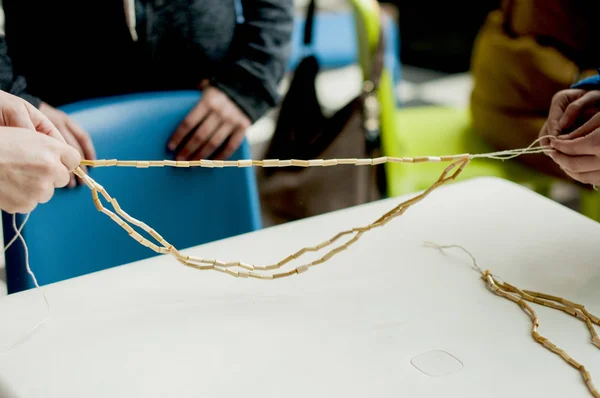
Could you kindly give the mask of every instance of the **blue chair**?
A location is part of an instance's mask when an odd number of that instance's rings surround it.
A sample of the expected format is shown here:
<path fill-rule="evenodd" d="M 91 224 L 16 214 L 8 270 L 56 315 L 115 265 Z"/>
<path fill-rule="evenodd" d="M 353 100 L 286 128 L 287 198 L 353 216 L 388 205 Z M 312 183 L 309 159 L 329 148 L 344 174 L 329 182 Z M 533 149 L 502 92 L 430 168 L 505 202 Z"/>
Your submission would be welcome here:
<path fill-rule="evenodd" d="M 132 216 L 145 222 L 164 236 L 166 240 L 181 249 L 256 230 L 261 228 L 260 210 L 254 168 L 154 168 L 144 169 L 108 167 L 89 169 L 91 176 L 119 201 L 122 208 Z M 94 207 L 89 188 L 82 186 L 73 189 L 60 189 L 49 203 L 40 206 L 32 212 L 23 232 L 29 248 L 31 267 L 41 285 L 51 283 L 154 256 L 154 252 L 131 239 L 124 230 Z M 138 94 L 87 101 L 66 106 L 62 109 L 91 134 L 99 159 L 142 160 L 160 160 L 173 158 L 166 150 L 167 140 L 180 122 L 200 98 L 199 91 Z M 24 255 L 21 244 L 17 240 L 6 253 L 6 267 L 8 291 L 13 293 L 33 287 L 24 265 Z M 12 215 L 2 213 L 5 244 L 13 237 Z M 244 143 L 231 160 L 251 158 L 248 143 Z"/>
<path fill-rule="evenodd" d="M 345 67 L 359 63 L 359 51 L 358 47 L 355 10 L 334 12 L 319 12 L 315 14 L 312 52 L 316 55 L 320 65 L 323 70 Z M 396 86 L 401 78 L 401 64 L 399 58 L 399 29 L 393 19 L 384 15 L 385 61 L 386 69 L 391 72 L 393 81 Z M 305 18 L 302 14 L 295 17 L 292 39 L 292 51 L 288 66 L 289 70 L 294 70 L 304 55 L 303 37 Z"/>

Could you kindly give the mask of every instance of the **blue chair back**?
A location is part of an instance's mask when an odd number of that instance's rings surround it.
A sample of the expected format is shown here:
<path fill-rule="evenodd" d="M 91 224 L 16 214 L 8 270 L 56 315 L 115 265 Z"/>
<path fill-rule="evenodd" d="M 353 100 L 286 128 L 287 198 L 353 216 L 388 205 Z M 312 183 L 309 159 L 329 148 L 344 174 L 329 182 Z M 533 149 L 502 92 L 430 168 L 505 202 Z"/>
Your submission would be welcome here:
<path fill-rule="evenodd" d="M 254 168 L 175 168 L 171 167 L 140 169 L 121 167 L 90 168 L 90 175 L 110 193 L 131 216 L 145 222 L 161 234 L 172 244 L 181 249 L 248 232 L 261 228 L 260 209 Z M 106 216 L 95 209 L 88 186 L 80 186 L 74 189 L 59 189 L 49 203 L 39 206 L 32 212 L 23 232 L 29 249 L 31 267 L 41 285 L 51 283 L 157 255 L 128 236 L 126 232 Z M 91 134 L 99 159 L 140 160 L 161 160 L 174 158 L 166 149 L 168 140 L 180 122 L 201 97 L 199 91 L 182 92 L 146 93 L 86 101 L 66 106 L 62 109 Z M 6 253 L 7 286 L 10 294 L 33 286 L 25 268 L 23 250 L 20 242 L 15 242 Z M 5 244 L 13 237 L 12 215 L 3 213 L 3 225 Z M 249 145 L 245 142 L 230 160 L 251 158 Z M 19 216 L 19 224 L 24 216 Z"/>

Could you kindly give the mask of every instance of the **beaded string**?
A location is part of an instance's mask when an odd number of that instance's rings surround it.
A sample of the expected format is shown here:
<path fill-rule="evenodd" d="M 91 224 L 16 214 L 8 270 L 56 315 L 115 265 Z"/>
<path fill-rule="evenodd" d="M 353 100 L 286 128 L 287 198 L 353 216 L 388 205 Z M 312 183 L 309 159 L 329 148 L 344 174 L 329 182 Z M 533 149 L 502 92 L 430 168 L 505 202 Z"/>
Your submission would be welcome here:
<path fill-rule="evenodd" d="M 357 227 L 338 233 L 330 239 L 312 247 L 306 247 L 273 264 L 267 265 L 253 265 L 238 261 L 232 262 L 225 262 L 213 259 L 205 259 L 192 256 L 184 256 L 171 244 L 167 241 L 156 231 L 143 222 L 132 217 L 123 210 L 116 199 L 111 197 L 104 187 L 99 184 L 79 168 L 74 171 L 91 190 L 94 203 L 97 209 L 123 228 L 134 240 L 160 254 L 171 254 L 176 260 L 185 265 L 201 270 L 212 270 L 222 272 L 235 277 L 266 279 L 276 279 L 306 272 L 309 268 L 325 262 L 338 253 L 343 251 L 360 239 L 366 231 L 383 226 L 392 219 L 401 215 L 412 205 L 422 200 L 438 187 L 450 180 L 454 180 L 469 162 L 468 156 L 459 156 L 452 158 L 453 162 L 444 170 L 436 182 L 424 192 L 412 198 L 401 203 L 373 222 L 363 227 Z M 351 236 L 349 240 L 335 247 L 318 259 L 298 266 L 290 271 L 277 273 L 267 273 L 265 272 L 278 270 L 292 261 L 297 259 L 310 252 L 317 252 L 332 245 L 346 236 Z M 132 225 L 139 228 L 151 236 L 157 243 L 152 242 L 133 229 Z M 109 203 L 114 211 L 109 210 L 102 205 L 101 196 Z M 86 161 L 90 166 L 93 162 Z M 131 162 L 136 164 L 141 162 Z"/>
<path fill-rule="evenodd" d="M 183 161 L 161 160 L 155 161 L 91 160 L 82 160 L 81 165 L 92 167 L 133 167 L 138 168 L 161 167 L 299 167 L 325 167 L 341 165 L 368 166 L 391 163 L 452 162 L 427 190 L 413 198 L 401 203 L 372 223 L 362 227 L 356 227 L 339 233 L 330 239 L 315 246 L 303 248 L 276 263 L 268 265 L 252 265 L 240 261 L 226 262 L 214 259 L 205 259 L 192 256 L 185 256 L 156 231 L 143 222 L 132 217 L 123 210 L 116 199 L 111 197 L 105 189 L 79 167 L 74 170 L 75 174 L 81 178 L 91 191 L 94 203 L 98 211 L 106 215 L 119 225 L 137 242 L 159 254 L 170 254 L 182 264 L 201 270 L 212 270 L 228 274 L 235 277 L 265 279 L 276 279 L 306 272 L 310 267 L 323 263 L 358 241 L 366 231 L 383 226 L 392 219 L 403 214 L 409 207 L 425 198 L 434 190 L 448 181 L 456 178 L 473 158 L 485 158 L 505 160 L 525 154 L 542 153 L 550 148 L 542 146 L 538 147 L 534 146 L 546 137 L 540 137 L 526 148 L 474 155 L 470 154 L 439 156 L 401 157 L 380 157 L 372 159 L 363 159 L 351 158 L 343 159 L 281 160 L 277 159 L 257 160 L 221 161 L 213 160 Z M 345 243 L 339 244 L 320 258 L 309 263 L 305 263 L 287 272 L 271 273 L 265 272 L 279 270 L 284 266 L 310 252 L 317 252 L 332 245 L 346 236 L 352 237 Z M 133 229 L 132 225 L 139 228 L 151 236 L 157 242 L 154 243 Z M 114 211 L 103 206 L 101 196 L 109 203 Z"/>
<path fill-rule="evenodd" d="M 157 161 L 83 160 L 80 165 L 94 167 L 134 167 L 138 168 L 159 167 L 205 167 L 210 168 L 233 167 L 324 167 L 342 165 L 364 166 L 396 163 L 451 162 L 430 187 L 420 194 L 399 204 L 376 220 L 365 226 L 348 229 L 317 245 L 303 248 L 276 263 L 268 265 L 252 265 L 238 261 L 226 262 L 183 255 L 157 232 L 142 221 L 136 219 L 127 214 L 102 186 L 79 168 L 73 172 L 81 178 L 91 191 L 95 207 L 124 229 L 134 240 L 160 254 L 170 254 L 180 263 L 199 270 L 213 270 L 237 277 L 267 280 L 281 278 L 303 273 L 312 267 L 323 263 L 358 241 L 364 233 L 383 226 L 396 217 L 400 216 L 411 206 L 421 201 L 439 187 L 452 180 L 456 179 L 471 160 L 479 158 L 506 160 L 525 154 L 545 153 L 549 147 L 534 147 L 544 137 L 540 137 L 527 148 L 475 155 L 467 154 L 443 156 L 403 157 L 381 157 L 373 159 L 346 159 L 280 160 L 276 159 L 258 160 L 216 161 L 209 160 L 187 161 L 173 161 L 167 160 Z M 505 282 L 499 281 L 489 270 L 483 271 L 471 255 L 475 267 L 490 290 L 497 295 L 518 304 L 532 321 L 531 333 L 534 340 L 550 351 L 560 356 L 570 365 L 580 372 L 589 391 L 596 398 L 600 398 L 600 394 L 594 387 L 590 374 L 585 367 L 544 337 L 538 332 L 539 320 L 535 312 L 527 302 L 531 302 L 564 312 L 585 322 L 592 337 L 592 343 L 600 348 L 600 340 L 593 324 L 600 325 L 600 319 L 587 311 L 584 306 L 562 298 L 528 290 L 521 290 Z M 309 252 L 317 252 L 330 246 L 334 247 L 318 259 L 311 262 L 302 264 L 287 272 L 269 273 L 278 270 Z M 153 243 L 134 230 L 132 225 L 139 228 L 150 235 L 158 243 Z M 109 203 L 114 211 L 108 209 L 102 205 L 101 197 Z M 442 249 L 454 246 L 429 245 Z M 351 238 L 335 246 L 343 237 Z"/>
<path fill-rule="evenodd" d="M 213 160 L 183 161 L 162 160 L 156 161 L 124 161 L 115 159 L 107 160 L 82 160 L 81 165 L 93 167 L 133 167 L 138 168 L 161 167 L 323 167 L 342 165 L 367 166 L 395 163 L 452 162 L 427 190 L 413 198 L 401 203 L 372 223 L 362 227 L 356 227 L 339 233 L 330 239 L 315 246 L 303 248 L 276 263 L 268 265 L 251 265 L 240 261 L 228 262 L 182 255 L 178 250 L 156 231 L 143 222 L 132 217 L 121 208 L 116 199 L 111 197 L 103 187 L 78 167 L 74 173 L 81 178 L 91 191 L 96 208 L 120 226 L 137 242 L 159 254 L 171 254 L 182 264 L 201 270 L 212 270 L 228 274 L 235 277 L 266 279 L 276 279 L 306 272 L 310 267 L 323 263 L 358 241 L 366 231 L 383 226 L 392 219 L 403 214 L 409 207 L 425 198 L 434 190 L 448 181 L 456 178 L 473 158 L 508 159 L 525 154 L 542 153 L 550 148 L 534 146 L 546 137 L 540 137 L 526 148 L 474 155 L 467 154 L 439 156 L 403 157 L 380 157 L 372 159 L 363 159 L 351 158 L 343 159 L 281 160 L 277 159 L 257 160 L 221 161 Z M 333 248 L 319 259 L 301 265 L 287 272 L 271 273 L 264 272 L 279 270 L 284 266 L 310 252 L 316 252 L 333 244 L 345 236 L 351 236 L 350 240 Z M 141 229 L 152 237 L 156 243 L 150 241 L 134 230 L 132 225 Z M 104 198 L 112 207 L 112 211 L 103 206 L 100 197 Z"/>
<path fill-rule="evenodd" d="M 600 339 L 593 324 L 600 325 L 600 319 L 592 314 L 582 305 L 557 296 L 528 290 L 522 290 L 508 283 L 499 281 L 489 270 L 483 271 L 478 265 L 472 254 L 462 247 L 457 245 L 442 246 L 427 241 L 426 246 L 439 249 L 457 248 L 462 250 L 471 257 L 474 267 L 480 274 L 489 289 L 497 295 L 518 304 L 523 311 L 530 317 L 532 323 L 531 334 L 534 340 L 550 351 L 558 355 L 567 363 L 579 371 L 590 393 L 596 398 L 600 398 L 600 394 L 596 389 L 592 381 L 589 371 L 581 364 L 538 332 L 540 323 L 537 314 L 527 302 L 535 303 L 550 308 L 561 311 L 578 319 L 585 323 L 590 333 L 592 344 L 600 349 Z"/>

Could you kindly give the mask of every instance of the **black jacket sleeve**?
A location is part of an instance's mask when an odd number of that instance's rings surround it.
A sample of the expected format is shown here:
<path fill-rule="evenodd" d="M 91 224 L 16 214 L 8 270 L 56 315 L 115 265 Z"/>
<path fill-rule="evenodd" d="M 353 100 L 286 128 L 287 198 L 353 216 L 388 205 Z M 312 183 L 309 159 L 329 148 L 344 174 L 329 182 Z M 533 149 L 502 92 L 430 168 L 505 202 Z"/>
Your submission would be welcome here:
<path fill-rule="evenodd" d="M 14 76 L 12 61 L 8 55 L 8 49 L 6 40 L 4 35 L 0 35 L 0 90 L 7 92 L 20 97 L 29 102 L 37 108 L 42 103 L 40 99 L 27 93 L 27 87 L 25 79 L 23 76 Z"/>
<path fill-rule="evenodd" d="M 239 27 L 232 54 L 233 60 L 226 66 L 211 80 L 211 84 L 226 93 L 249 117 L 254 122 L 266 113 L 269 108 L 277 105 L 280 99 L 278 89 L 287 67 L 287 63 L 290 55 L 294 8 L 293 0 L 242 0 L 244 21 Z"/>

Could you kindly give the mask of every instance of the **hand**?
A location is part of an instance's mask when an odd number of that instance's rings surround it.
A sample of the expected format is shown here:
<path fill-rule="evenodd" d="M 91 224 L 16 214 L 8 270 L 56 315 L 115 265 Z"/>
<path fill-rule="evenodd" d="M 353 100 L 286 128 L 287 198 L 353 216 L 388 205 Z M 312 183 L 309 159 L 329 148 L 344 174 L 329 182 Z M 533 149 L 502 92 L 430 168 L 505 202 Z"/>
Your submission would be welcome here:
<path fill-rule="evenodd" d="M 82 158 L 89 160 L 96 160 L 96 155 L 95 150 L 92 142 L 87 132 L 85 131 L 63 112 L 54 108 L 46 103 L 42 102 L 40 106 L 40 111 L 44 113 L 53 124 L 55 125 L 62 135 L 67 143 L 77 149 Z M 72 174 L 68 187 L 75 187 L 78 180 L 81 184 L 82 182 Z M 82 170 L 87 174 L 87 167 L 81 166 Z"/>
<path fill-rule="evenodd" d="M 61 140 L 53 138 L 32 130 L 26 129 L 6 127 L 0 127 L 0 209 L 12 213 L 26 213 L 31 211 L 40 203 L 47 203 L 54 194 L 54 189 L 69 184 L 70 174 L 79 164 L 81 160 L 79 152 L 75 149 Z"/>
<path fill-rule="evenodd" d="M 551 140 L 550 146 L 553 150 L 547 154 L 572 178 L 584 184 L 591 184 L 595 186 L 600 186 L 600 119 L 595 119 L 596 127 L 594 131 L 585 136 L 573 139 L 567 136 Z"/>
<path fill-rule="evenodd" d="M 235 152 L 242 142 L 247 128 L 251 125 L 251 121 L 243 112 L 225 93 L 214 87 L 207 87 L 203 92 L 202 98 L 178 127 L 168 143 L 169 150 L 176 152 L 176 160 L 196 160 L 205 159 L 211 156 L 217 160 L 227 159 Z"/>
<path fill-rule="evenodd" d="M 0 90 L 0 126 L 5 127 L 11 127 L 29 129 L 47 135 L 64 142 L 63 138 L 59 131 L 45 115 L 28 102 L 21 98 Z"/>
<path fill-rule="evenodd" d="M 550 145 L 553 150 L 547 154 L 572 178 L 580 182 L 595 185 L 600 185 L 600 90 L 587 91 L 577 90 L 576 96 L 571 96 L 572 101 L 565 107 L 563 112 L 555 123 L 559 131 L 570 129 L 571 133 L 559 135 L 555 138 L 550 139 Z M 566 103 L 567 99 L 562 102 Z"/>
<path fill-rule="evenodd" d="M 540 132 L 539 137 L 551 136 L 557 137 L 566 132 L 573 132 L 569 136 L 572 138 L 583 135 L 590 130 L 586 128 L 579 128 L 585 126 L 585 122 L 594 117 L 600 110 L 600 91 L 596 90 L 590 91 L 579 89 L 569 89 L 561 91 L 554 95 L 551 104 L 547 120 Z M 544 146 L 549 145 L 549 139 L 543 139 L 540 143 Z"/>

